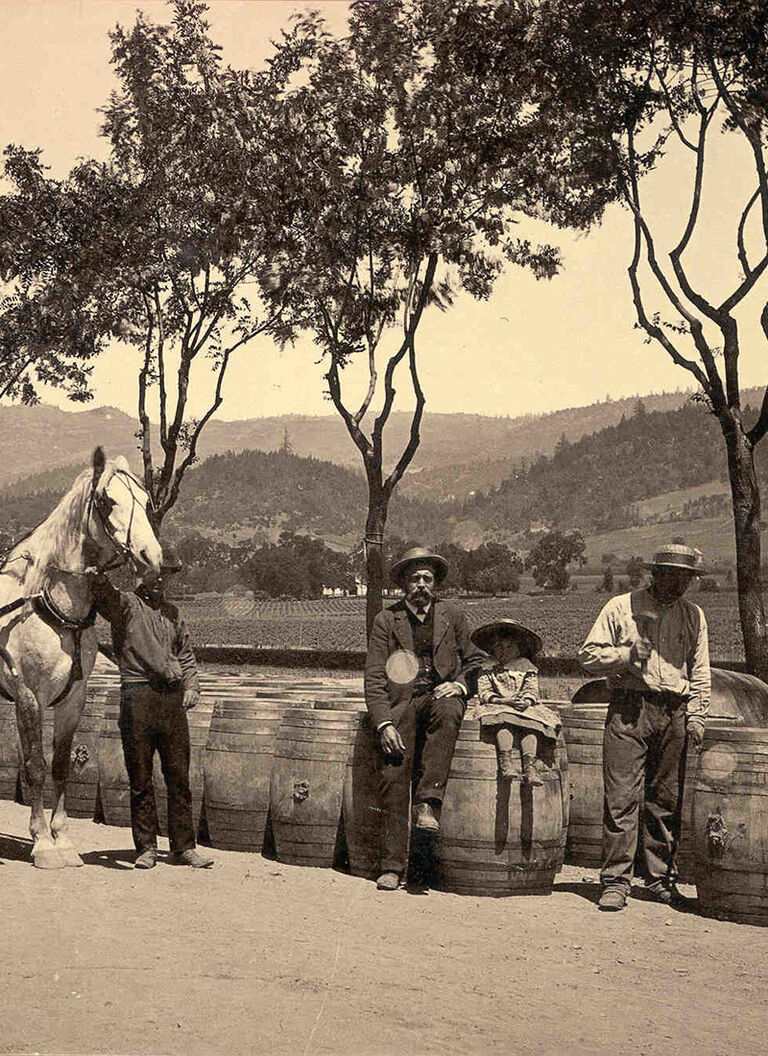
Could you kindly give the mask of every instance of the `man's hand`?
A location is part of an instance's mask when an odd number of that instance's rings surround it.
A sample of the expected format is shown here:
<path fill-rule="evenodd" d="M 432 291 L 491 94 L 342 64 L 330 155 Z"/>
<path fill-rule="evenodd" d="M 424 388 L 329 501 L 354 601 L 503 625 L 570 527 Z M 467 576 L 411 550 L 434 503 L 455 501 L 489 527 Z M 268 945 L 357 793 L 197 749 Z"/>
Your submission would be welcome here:
<path fill-rule="evenodd" d="M 200 702 L 200 695 L 196 689 L 185 689 L 183 696 L 183 708 L 186 712 L 192 709 Z"/>
<path fill-rule="evenodd" d="M 630 651 L 630 661 L 637 663 L 647 660 L 651 656 L 652 648 L 651 642 L 645 638 L 639 638 L 633 642 Z"/>
<path fill-rule="evenodd" d="M 385 755 L 402 758 L 405 753 L 406 747 L 398 731 L 394 725 L 390 723 L 382 728 L 379 733 L 381 748 Z"/>
<path fill-rule="evenodd" d="M 450 696 L 464 696 L 464 688 L 459 682 L 442 682 L 434 690 L 432 695 L 434 699 L 439 699 Z"/>
<path fill-rule="evenodd" d="M 700 751 L 703 744 L 705 725 L 703 721 L 693 718 L 688 720 L 687 725 L 687 739 L 689 748 L 694 751 Z"/>

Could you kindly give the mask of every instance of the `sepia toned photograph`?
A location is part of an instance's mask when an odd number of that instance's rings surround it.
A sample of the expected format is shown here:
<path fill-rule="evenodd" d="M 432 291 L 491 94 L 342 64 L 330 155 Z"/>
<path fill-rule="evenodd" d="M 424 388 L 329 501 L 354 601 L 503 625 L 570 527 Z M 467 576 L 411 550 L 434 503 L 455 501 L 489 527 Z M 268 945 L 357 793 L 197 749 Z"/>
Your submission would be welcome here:
<path fill-rule="evenodd" d="M 0 1054 L 11 1056 L 650 1056 L 765 1056 L 768 1031 L 768 574 L 762 494 L 768 468 L 768 5 L 746 0 L 0 0 L 0 914 Z"/>

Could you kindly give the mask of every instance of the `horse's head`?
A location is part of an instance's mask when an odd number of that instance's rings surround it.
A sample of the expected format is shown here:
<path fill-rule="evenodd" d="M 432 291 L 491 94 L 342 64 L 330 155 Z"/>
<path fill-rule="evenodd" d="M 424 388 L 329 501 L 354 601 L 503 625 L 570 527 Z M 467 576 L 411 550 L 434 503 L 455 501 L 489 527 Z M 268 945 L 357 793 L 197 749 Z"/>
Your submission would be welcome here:
<path fill-rule="evenodd" d="M 122 455 L 113 460 L 106 460 L 102 448 L 97 446 L 93 455 L 93 472 L 91 484 L 91 523 L 96 545 L 105 553 L 111 551 L 124 560 L 132 562 L 139 573 L 160 569 L 162 562 L 162 550 L 148 517 L 149 494 L 132 472 Z"/>

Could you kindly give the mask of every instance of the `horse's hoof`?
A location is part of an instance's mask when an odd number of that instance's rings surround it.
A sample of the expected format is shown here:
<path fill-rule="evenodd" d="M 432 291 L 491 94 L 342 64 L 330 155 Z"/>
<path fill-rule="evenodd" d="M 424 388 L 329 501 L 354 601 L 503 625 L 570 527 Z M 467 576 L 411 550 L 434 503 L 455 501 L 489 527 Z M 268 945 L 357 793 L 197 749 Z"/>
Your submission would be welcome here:
<path fill-rule="evenodd" d="M 58 852 L 63 862 L 66 867 L 82 867 L 84 864 L 83 860 L 77 851 L 73 848 L 67 848 L 63 849 L 59 849 Z"/>
<path fill-rule="evenodd" d="M 56 848 L 42 848 L 33 852 L 33 864 L 35 868 L 42 869 L 59 869 L 64 868 L 67 864 L 63 857 L 61 852 Z"/>

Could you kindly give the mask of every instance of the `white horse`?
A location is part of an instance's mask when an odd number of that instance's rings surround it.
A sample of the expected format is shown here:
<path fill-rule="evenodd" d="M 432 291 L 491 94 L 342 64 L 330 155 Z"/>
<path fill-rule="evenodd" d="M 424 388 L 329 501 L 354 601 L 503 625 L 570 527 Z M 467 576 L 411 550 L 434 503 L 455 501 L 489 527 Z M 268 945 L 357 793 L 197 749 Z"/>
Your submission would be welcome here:
<path fill-rule="evenodd" d="M 92 468 L 82 472 L 48 518 L 12 547 L 0 569 L 0 693 L 15 701 L 22 761 L 31 797 L 30 832 L 33 840 L 32 859 L 37 868 L 59 868 L 84 864 L 68 836 L 64 802 L 72 740 L 84 708 L 86 683 L 97 654 L 91 570 L 111 568 L 129 560 L 139 574 L 160 567 L 163 553 L 148 518 L 148 494 L 122 456 L 107 462 L 100 446 L 94 450 Z M 56 800 L 49 829 L 43 806 L 43 792 L 47 769 L 42 740 L 42 709 L 55 705 L 52 772 Z"/>

